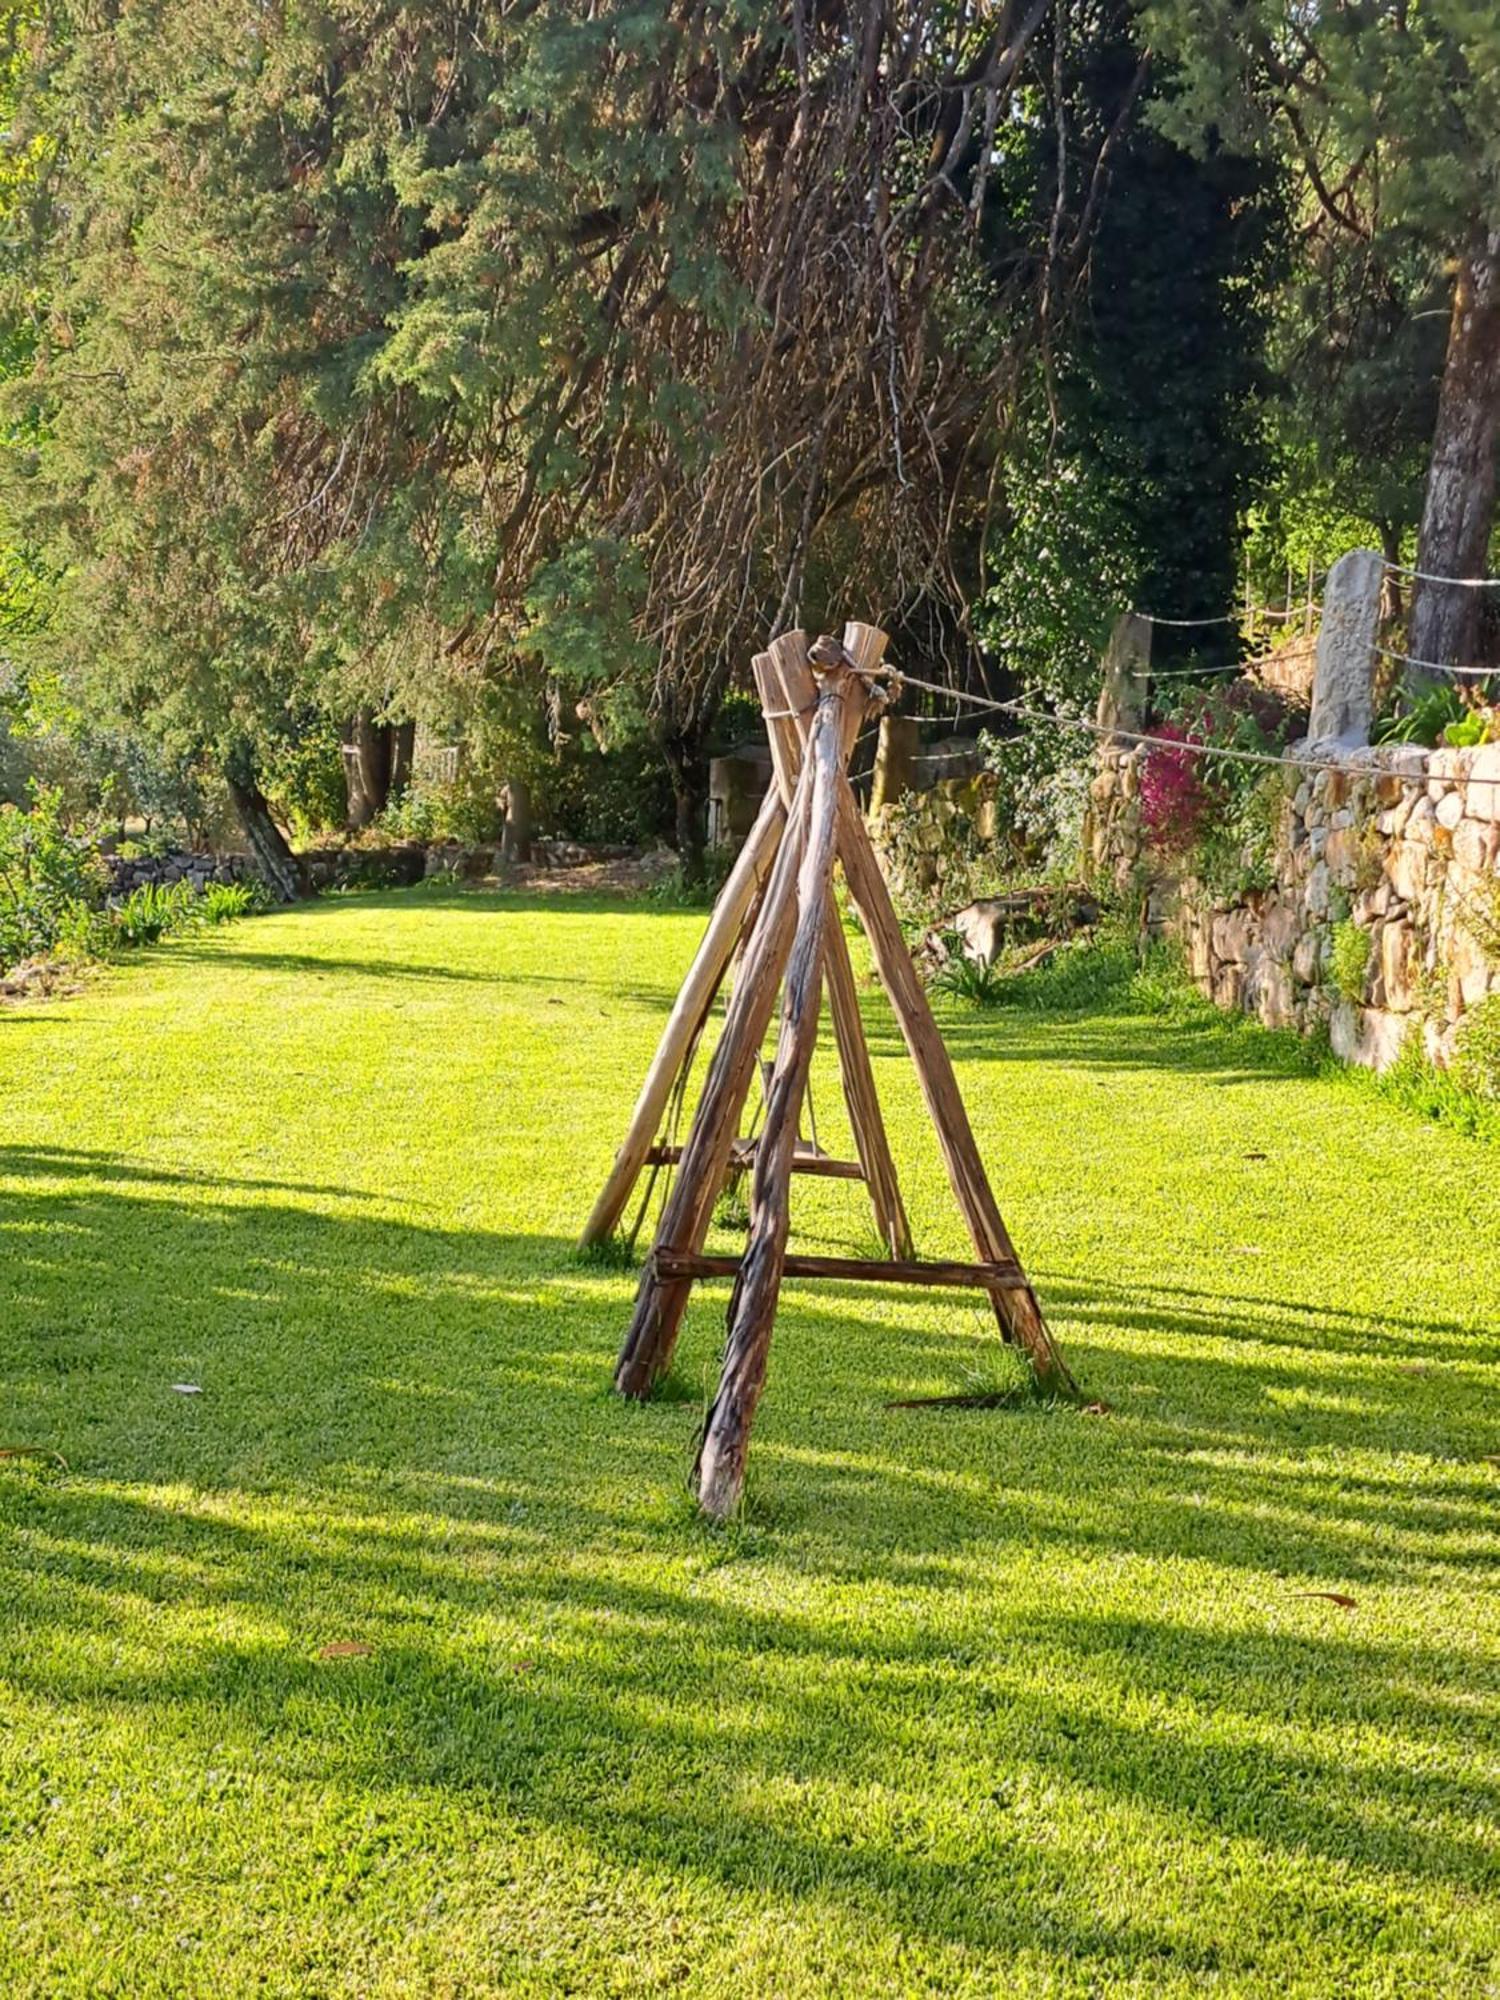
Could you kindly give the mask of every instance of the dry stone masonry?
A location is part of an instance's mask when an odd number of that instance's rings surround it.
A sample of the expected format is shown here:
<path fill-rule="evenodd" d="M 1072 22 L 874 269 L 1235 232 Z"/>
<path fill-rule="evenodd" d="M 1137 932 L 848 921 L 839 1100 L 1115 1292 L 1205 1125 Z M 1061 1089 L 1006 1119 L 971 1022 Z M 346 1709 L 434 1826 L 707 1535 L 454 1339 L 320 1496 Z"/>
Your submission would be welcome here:
<path fill-rule="evenodd" d="M 1346 1060 L 1384 1069 L 1415 1035 L 1435 1063 L 1447 1062 L 1462 1017 L 1500 987 L 1500 743 L 1470 749 L 1367 746 L 1379 560 L 1359 551 L 1342 559 L 1329 579 L 1335 617 L 1320 632 L 1311 739 L 1302 752 L 1337 768 L 1288 774 L 1288 791 L 1273 846 L 1270 888 L 1224 901 L 1214 899 L 1183 865 L 1152 850 L 1142 835 L 1139 799 L 1143 746 L 1104 743 L 1093 783 L 1086 839 L 1094 866 L 1123 885 L 1133 880 L 1145 885 L 1149 927 L 1181 939 L 1196 983 L 1219 1003 L 1304 1032 L 1326 1026 L 1335 1052 Z"/>

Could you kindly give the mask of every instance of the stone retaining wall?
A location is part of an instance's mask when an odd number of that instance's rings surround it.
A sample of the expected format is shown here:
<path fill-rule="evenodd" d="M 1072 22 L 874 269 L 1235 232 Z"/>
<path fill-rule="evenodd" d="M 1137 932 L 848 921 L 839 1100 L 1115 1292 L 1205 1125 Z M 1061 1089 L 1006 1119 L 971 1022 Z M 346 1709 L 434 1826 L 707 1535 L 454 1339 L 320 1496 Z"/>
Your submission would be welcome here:
<path fill-rule="evenodd" d="M 1348 1060 L 1384 1069 L 1414 1031 L 1422 1034 L 1429 1057 L 1442 1064 L 1451 1054 L 1455 1029 L 1466 1012 L 1500 988 L 1500 743 L 1476 749 L 1356 749 L 1335 769 L 1306 776 L 1286 800 L 1272 851 L 1273 887 L 1226 902 L 1214 899 L 1185 867 L 1149 849 L 1140 826 L 1139 773 L 1146 749 L 1106 747 L 1101 751 L 1086 836 L 1093 865 L 1120 882 L 1145 885 L 1149 927 L 1182 940 L 1195 981 L 1222 1006 L 1250 1011 L 1271 1026 L 1327 1027 L 1335 1053 Z M 1343 924 L 1369 939 L 1357 992 L 1342 990 L 1334 975 L 1335 941 Z M 1357 940 L 1346 933 L 1339 955 L 1345 986 L 1359 974 Z"/>
<path fill-rule="evenodd" d="M 109 874 L 108 895 L 120 899 L 147 885 L 168 886 L 187 880 L 199 894 L 209 885 L 255 879 L 256 871 L 249 857 L 236 854 L 217 854 L 179 850 L 156 856 L 126 856 L 107 854 L 103 857 Z"/>

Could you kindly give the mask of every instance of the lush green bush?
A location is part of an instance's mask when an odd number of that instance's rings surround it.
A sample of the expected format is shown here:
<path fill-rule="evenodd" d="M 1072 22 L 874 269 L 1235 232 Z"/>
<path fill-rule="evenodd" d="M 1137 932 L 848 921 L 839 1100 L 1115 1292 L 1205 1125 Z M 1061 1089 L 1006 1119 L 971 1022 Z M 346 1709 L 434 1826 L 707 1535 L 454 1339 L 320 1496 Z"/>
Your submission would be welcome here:
<path fill-rule="evenodd" d="M 494 790 L 471 777 L 461 776 L 454 784 L 441 786 L 415 782 L 382 812 L 376 824 L 378 831 L 391 839 L 422 844 L 449 841 L 478 845 L 498 840 L 505 824 Z"/>
<path fill-rule="evenodd" d="M 942 964 L 932 978 L 931 985 L 935 992 L 979 1008 L 988 1008 L 1001 1004 L 1006 975 L 998 964 L 975 959 L 956 949 Z"/>
<path fill-rule="evenodd" d="M 1460 1088 L 1484 1100 L 1500 1100 L 1500 992 L 1482 1001 L 1465 1015 L 1456 1028 L 1450 1074 Z"/>
<path fill-rule="evenodd" d="M 1051 875 L 1073 875 L 1080 867 L 1083 825 L 1090 781 L 1096 768 L 1096 746 L 1092 736 L 1048 725 L 1022 724 L 1017 733 L 1003 738 L 985 734 L 980 737 L 987 765 L 996 778 L 995 811 L 999 839 L 1011 847 L 1016 864 Z"/>
<path fill-rule="evenodd" d="M 102 897 L 106 876 L 92 832 L 70 824 L 64 814 L 61 791 L 54 788 L 34 790 L 29 809 L 0 805 L 0 969 L 25 958 L 53 951 Z"/>
<path fill-rule="evenodd" d="M 1336 924 L 1333 932 L 1330 966 L 1333 984 L 1345 1000 L 1358 1004 L 1363 1001 L 1369 968 L 1373 935 L 1349 918 Z"/>

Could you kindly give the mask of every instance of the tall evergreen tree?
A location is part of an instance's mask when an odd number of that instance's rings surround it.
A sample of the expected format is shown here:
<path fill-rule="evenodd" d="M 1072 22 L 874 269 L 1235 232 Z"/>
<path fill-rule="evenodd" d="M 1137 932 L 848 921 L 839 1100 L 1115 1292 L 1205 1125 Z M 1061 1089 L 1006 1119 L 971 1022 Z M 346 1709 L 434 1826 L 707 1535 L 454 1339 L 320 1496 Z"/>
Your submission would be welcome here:
<path fill-rule="evenodd" d="M 329 4 L 249 13 L 198 0 L 40 2 L 19 126 L 57 136 L 32 214 L 47 307 L 26 392 L 48 438 L 8 497 L 69 579 L 54 643 L 91 671 L 102 666 L 132 713 L 216 742 L 254 819 L 256 753 L 293 704 L 311 697 L 336 714 L 417 706 L 434 680 L 490 676 L 529 656 L 563 696 L 650 730 L 672 768 L 683 848 L 699 842 L 707 731 L 733 665 L 770 624 L 881 600 L 961 609 L 973 578 L 958 569 L 987 483 L 1008 364 L 1034 333 L 1036 297 L 1083 245 L 1075 217 L 1004 283 L 978 251 L 999 141 L 1034 112 L 1036 37 L 1056 0 L 834 0 L 834 4 L 661 0 Z"/>
<path fill-rule="evenodd" d="M 1451 305 L 1447 351 L 1431 440 L 1418 549 L 1418 569 L 1443 577 L 1469 577 L 1486 569 L 1494 521 L 1500 418 L 1500 11 L 1464 0 L 1336 0 L 1311 10 L 1282 0 L 1151 0 L 1145 11 L 1148 32 L 1180 65 L 1186 86 L 1171 115 L 1179 133 L 1224 130 L 1246 146 L 1274 147 L 1292 162 L 1302 181 L 1309 231 L 1373 247 L 1391 268 L 1419 250 L 1447 272 Z M 1475 657 L 1480 606 L 1478 593 L 1441 583 L 1417 586 L 1410 623 L 1410 651 L 1422 658 L 1461 663 Z"/>

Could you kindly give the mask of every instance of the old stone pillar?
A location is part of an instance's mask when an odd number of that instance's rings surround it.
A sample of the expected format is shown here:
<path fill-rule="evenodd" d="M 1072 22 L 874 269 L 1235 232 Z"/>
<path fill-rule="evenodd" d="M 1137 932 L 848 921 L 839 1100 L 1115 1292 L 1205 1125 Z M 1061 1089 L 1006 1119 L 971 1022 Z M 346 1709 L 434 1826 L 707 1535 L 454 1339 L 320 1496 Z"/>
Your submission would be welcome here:
<path fill-rule="evenodd" d="M 872 813 L 894 803 L 914 788 L 916 762 L 920 746 L 919 724 L 915 719 L 888 713 L 881 716 L 872 780 L 870 807 Z"/>
<path fill-rule="evenodd" d="M 1096 716 L 1100 727 L 1114 731 L 1138 731 L 1146 709 L 1152 642 L 1151 619 L 1130 611 L 1116 619 L 1102 662 L 1102 687 Z"/>
<path fill-rule="evenodd" d="M 1373 687 L 1384 568 L 1381 556 L 1370 549 L 1348 551 L 1332 567 L 1325 581 L 1322 618 L 1317 642 L 1309 741 L 1348 748 L 1367 745 L 1373 718 Z"/>

